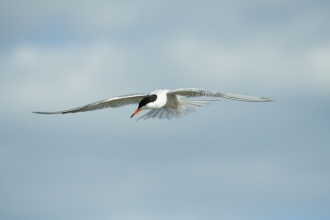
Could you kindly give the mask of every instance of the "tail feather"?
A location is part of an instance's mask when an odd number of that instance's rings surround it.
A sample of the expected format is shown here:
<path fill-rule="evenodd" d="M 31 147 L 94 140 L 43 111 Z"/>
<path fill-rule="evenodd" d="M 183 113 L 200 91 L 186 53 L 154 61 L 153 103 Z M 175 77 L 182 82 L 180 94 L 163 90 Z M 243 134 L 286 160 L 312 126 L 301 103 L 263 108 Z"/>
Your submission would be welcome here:
<path fill-rule="evenodd" d="M 177 108 L 166 108 L 154 109 L 148 112 L 136 120 L 138 120 L 142 119 L 145 120 L 153 118 L 166 119 L 170 120 L 174 118 L 178 118 L 183 117 L 186 115 L 196 112 L 197 108 L 207 104 L 211 104 L 211 101 L 197 101 L 183 100 L 179 99 L 178 102 Z"/>

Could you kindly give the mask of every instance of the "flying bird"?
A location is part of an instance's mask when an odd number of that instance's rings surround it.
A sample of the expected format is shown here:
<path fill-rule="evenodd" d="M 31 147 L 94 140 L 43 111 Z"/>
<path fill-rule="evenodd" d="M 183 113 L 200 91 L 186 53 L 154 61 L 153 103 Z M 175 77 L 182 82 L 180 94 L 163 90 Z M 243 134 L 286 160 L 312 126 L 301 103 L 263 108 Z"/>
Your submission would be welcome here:
<path fill-rule="evenodd" d="M 188 100 L 180 99 L 183 97 L 188 98 L 205 96 L 206 97 L 218 97 L 240 101 L 253 102 L 264 102 L 275 101 L 270 99 L 262 97 L 255 97 L 232 94 L 225 93 L 194 88 L 183 88 L 185 89 L 165 90 L 157 90 L 147 94 L 133 94 L 115 97 L 103 100 L 79 107 L 67 110 L 54 112 L 32 112 L 39 114 L 60 114 L 73 113 L 97 110 L 99 109 L 120 107 L 125 105 L 134 104 L 138 104 L 138 107 L 131 116 L 131 118 L 143 110 L 151 110 L 137 120 L 142 119 L 146 120 L 152 118 L 166 119 L 171 120 L 173 117 L 178 118 L 196 111 L 197 107 L 200 107 L 206 104 L 210 104 L 210 100 L 196 101 L 198 100 Z"/>

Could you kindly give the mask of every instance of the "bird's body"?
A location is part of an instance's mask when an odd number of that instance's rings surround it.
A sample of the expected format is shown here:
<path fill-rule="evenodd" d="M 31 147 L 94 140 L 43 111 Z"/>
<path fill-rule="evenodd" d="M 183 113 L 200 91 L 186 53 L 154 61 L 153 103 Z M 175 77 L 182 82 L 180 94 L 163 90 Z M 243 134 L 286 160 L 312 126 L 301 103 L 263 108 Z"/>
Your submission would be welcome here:
<path fill-rule="evenodd" d="M 261 97 L 262 98 L 247 96 L 237 95 L 217 92 L 201 89 L 190 88 L 188 89 L 164 90 L 157 90 L 147 94 L 134 94 L 115 97 L 109 99 L 103 100 L 80 107 L 68 110 L 55 112 L 33 112 L 40 114 L 63 114 L 97 110 L 105 108 L 113 108 L 131 104 L 139 104 L 137 110 L 133 113 L 131 117 L 134 116 L 142 110 L 151 110 L 140 118 L 139 119 L 143 118 L 145 120 L 150 118 L 169 119 L 183 117 L 183 116 L 196 111 L 196 108 L 206 104 L 210 104 L 210 101 L 206 101 L 184 100 L 179 97 L 185 97 L 187 98 L 204 96 L 213 97 L 219 97 L 241 101 L 254 102 L 263 102 L 274 101 L 270 99 Z"/>
<path fill-rule="evenodd" d="M 165 107 L 169 107 L 169 105 L 175 101 L 177 97 L 175 96 L 167 96 L 167 92 L 170 90 L 157 90 L 152 92 L 148 95 L 157 95 L 157 99 L 156 101 L 147 103 L 144 109 L 156 109 Z"/>

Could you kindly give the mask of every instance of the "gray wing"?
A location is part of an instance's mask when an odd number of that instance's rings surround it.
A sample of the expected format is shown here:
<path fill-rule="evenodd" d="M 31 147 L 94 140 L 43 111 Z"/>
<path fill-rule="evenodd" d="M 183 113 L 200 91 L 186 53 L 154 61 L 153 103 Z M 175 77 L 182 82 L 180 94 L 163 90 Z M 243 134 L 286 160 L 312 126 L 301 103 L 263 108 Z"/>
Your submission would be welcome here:
<path fill-rule="evenodd" d="M 218 97 L 235 100 L 239 101 L 254 102 L 262 102 L 275 101 L 273 100 L 268 98 L 262 97 L 255 97 L 239 95 L 234 94 L 224 93 L 195 88 L 187 88 L 183 89 L 180 89 L 172 90 L 167 93 L 170 95 L 175 95 L 182 96 L 187 98 L 204 96 L 213 97 Z"/>
<path fill-rule="evenodd" d="M 127 95 L 115 97 L 108 99 L 103 100 L 86 105 L 79 107 L 67 110 L 54 112 L 34 112 L 32 113 L 43 114 L 61 114 L 72 113 L 90 111 L 106 108 L 114 108 L 124 106 L 124 105 L 135 104 L 139 103 L 144 97 L 148 96 L 148 94 L 129 94 L 131 95 Z"/>

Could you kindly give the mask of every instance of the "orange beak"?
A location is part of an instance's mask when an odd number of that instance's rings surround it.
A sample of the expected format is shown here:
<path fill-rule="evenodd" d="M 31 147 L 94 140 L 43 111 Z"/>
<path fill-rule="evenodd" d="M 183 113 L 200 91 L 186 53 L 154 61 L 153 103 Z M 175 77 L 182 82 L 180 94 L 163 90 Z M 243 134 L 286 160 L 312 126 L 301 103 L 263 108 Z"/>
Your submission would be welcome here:
<path fill-rule="evenodd" d="M 137 109 L 132 115 L 131 118 L 137 114 L 143 109 L 141 108 Z"/>

